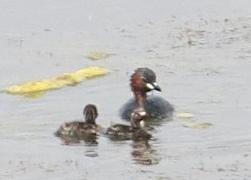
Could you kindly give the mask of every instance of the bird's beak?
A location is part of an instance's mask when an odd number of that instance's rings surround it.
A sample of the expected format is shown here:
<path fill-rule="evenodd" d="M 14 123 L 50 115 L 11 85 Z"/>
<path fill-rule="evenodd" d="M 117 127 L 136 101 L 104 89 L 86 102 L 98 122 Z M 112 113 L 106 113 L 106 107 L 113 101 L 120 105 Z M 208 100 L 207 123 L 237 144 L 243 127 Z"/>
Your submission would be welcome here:
<path fill-rule="evenodd" d="M 153 82 L 154 88 L 156 91 L 160 91 L 161 93 L 161 89 L 159 85 L 155 82 L 154 84 Z"/>
<path fill-rule="evenodd" d="M 142 120 L 140 122 L 140 127 L 143 128 L 145 127 L 145 122 L 146 121 Z"/>
<path fill-rule="evenodd" d="M 155 82 L 153 83 L 147 83 L 146 85 L 149 90 L 152 90 L 161 91 L 161 89 L 157 83 Z"/>

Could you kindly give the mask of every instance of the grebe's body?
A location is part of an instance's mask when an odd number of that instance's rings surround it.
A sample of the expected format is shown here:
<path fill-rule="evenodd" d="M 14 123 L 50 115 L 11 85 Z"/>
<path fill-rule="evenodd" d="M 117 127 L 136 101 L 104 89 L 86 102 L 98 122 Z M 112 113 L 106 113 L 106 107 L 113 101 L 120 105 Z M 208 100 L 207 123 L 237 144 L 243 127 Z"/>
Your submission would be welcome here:
<path fill-rule="evenodd" d="M 161 97 L 152 95 L 148 96 L 147 93 L 153 90 L 161 91 L 161 89 L 158 85 L 156 81 L 156 76 L 154 72 L 150 69 L 148 68 L 139 68 L 135 70 L 135 71 L 131 76 L 130 83 L 131 89 L 134 95 L 134 99 L 129 100 L 126 104 L 124 104 L 120 111 L 121 118 L 126 120 L 130 120 L 131 113 L 137 108 L 142 108 L 147 114 L 147 118 L 152 119 L 163 119 L 172 116 L 174 109 L 173 107 L 168 101 Z"/>

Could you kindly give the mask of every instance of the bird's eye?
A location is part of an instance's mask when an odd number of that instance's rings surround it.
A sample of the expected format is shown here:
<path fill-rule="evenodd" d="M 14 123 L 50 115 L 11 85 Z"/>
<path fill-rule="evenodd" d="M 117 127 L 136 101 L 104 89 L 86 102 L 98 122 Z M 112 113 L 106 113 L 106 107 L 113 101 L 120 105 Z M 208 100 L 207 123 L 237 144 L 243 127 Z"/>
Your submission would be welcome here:
<path fill-rule="evenodd" d="M 148 82 L 146 78 L 142 77 L 142 79 L 144 82 Z"/>

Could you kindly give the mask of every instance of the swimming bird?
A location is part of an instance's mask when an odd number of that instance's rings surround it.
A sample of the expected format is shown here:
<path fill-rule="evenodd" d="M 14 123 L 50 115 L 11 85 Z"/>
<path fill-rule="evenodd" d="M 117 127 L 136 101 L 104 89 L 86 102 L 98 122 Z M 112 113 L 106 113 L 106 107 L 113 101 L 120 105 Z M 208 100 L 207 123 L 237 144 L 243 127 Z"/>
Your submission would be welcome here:
<path fill-rule="evenodd" d="M 92 104 L 87 104 L 89 105 L 86 105 L 83 111 L 83 116 L 84 114 L 85 121 L 77 121 L 67 122 L 60 126 L 58 130 L 54 134 L 58 137 L 65 138 L 68 140 L 70 138 L 79 140 L 82 139 L 84 140 L 90 138 L 94 138 L 98 135 L 101 128 L 101 127 L 96 124 L 96 118 L 98 117 L 98 113 L 97 108 L 96 106 Z"/>
<path fill-rule="evenodd" d="M 121 124 L 117 124 L 113 125 L 107 129 L 106 134 L 107 135 L 113 140 L 136 140 L 134 141 L 143 140 L 149 140 L 152 136 L 144 127 L 144 117 L 146 116 L 146 112 L 143 109 L 139 108 L 138 109 L 131 113 L 130 121 L 130 125 Z"/>
<path fill-rule="evenodd" d="M 138 108 L 142 108 L 147 113 L 147 117 L 150 119 L 163 119 L 172 116 L 173 110 L 174 112 L 174 107 L 166 100 L 163 98 L 159 96 L 151 95 L 152 96 L 147 95 L 147 93 L 154 90 L 158 91 L 162 91 L 156 80 L 156 75 L 153 70 L 145 67 L 143 68 L 139 68 L 135 70 L 130 79 L 130 86 L 134 96 L 134 98 L 129 100 L 128 102 L 124 104 L 122 108 L 120 110 L 120 114 L 121 118 L 126 120 L 130 120 L 131 113 L 136 109 Z"/>

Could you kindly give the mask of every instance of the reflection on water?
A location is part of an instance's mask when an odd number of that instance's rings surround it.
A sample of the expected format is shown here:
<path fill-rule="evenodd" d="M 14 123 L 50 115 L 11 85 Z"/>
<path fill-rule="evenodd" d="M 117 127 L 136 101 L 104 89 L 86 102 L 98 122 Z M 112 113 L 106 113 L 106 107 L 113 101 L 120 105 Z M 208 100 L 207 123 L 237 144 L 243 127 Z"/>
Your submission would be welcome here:
<path fill-rule="evenodd" d="M 173 115 L 168 118 L 162 119 L 161 120 L 159 119 L 146 119 L 145 122 L 145 126 L 150 130 L 155 128 L 153 127 L 157 127 L 161 126 L 166 123 L 173 120 Z"/>
<path fill-rule="evenodd" d="M 98 143 L 98 137 L 95 135 L 88 135 L 90 136 L 85 136 L 79 137 L 61 136 L 59 137 L 63 145 L 75 146 L 78 145 L 84 145 L 86 148 L 85 152 L 85 156 L 90 157 L 97 157 L 98 155 L 97 151 Z"/>
<path fill-rule="evenodd" d="M 98 139 L 98 137 L 94 135 L 91 136 L 91 135 L 87 136 L 81 136 L 83 137 L 75 136 L 61 136 L 59 137 L 64 145 L 71 145 L 76 144 L 85 143 L 85 145 L 90 145 L 90 146 L 94 145 L 98 145 L 97 137 Z"/>
<path fill-rule="evenodd" d="M 112 142 L 117 144 L 120 145 L 124 145 L 128 143 L 125 143 L 129 141 L 132 148 L 131 153 L 132 161 L 138 164 L 145 165 L 154 165 L 159 163 L 161 159 L 156 149 L 153 148 L 152 143 L 151 145 L 152 140 L 131 140 L 131 143 L 130 140 L 125 140 L 113 139 L 109 138 Z"/>
<path fill-rule="evenodd" d="M 132 144 L 132 148 L 133 148 L 131 153 L 132 157 L 132 158 L 136 163 L 144 165 L 151 165 L 158 164 L 160 161 L 160 157 L 158 155 L 157 151 L 154 149 L 152 147 L 149 143 L 149 141 L 133 141 Z"/>

